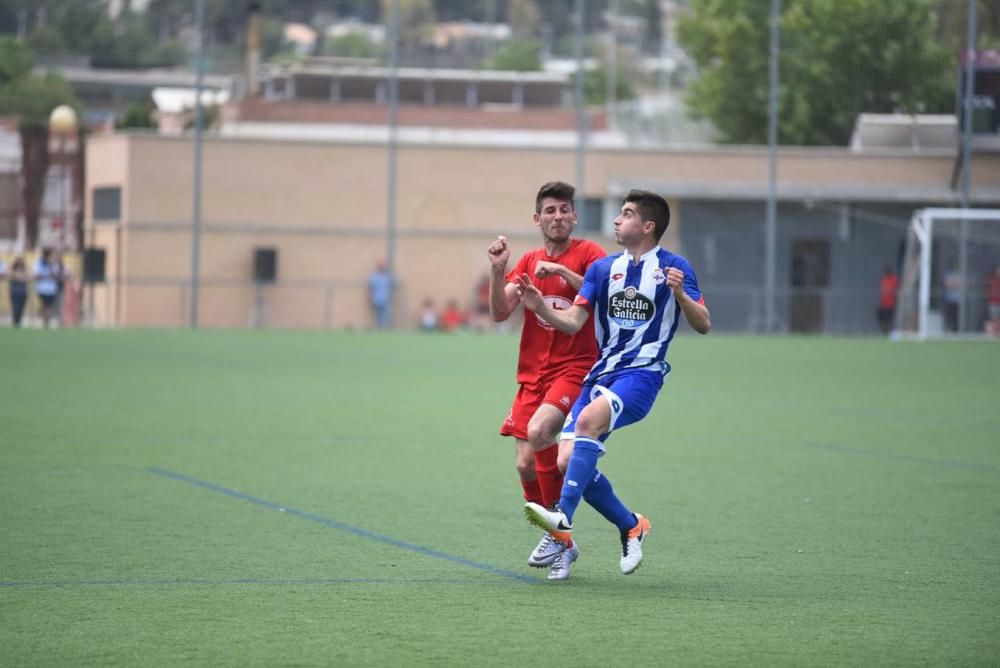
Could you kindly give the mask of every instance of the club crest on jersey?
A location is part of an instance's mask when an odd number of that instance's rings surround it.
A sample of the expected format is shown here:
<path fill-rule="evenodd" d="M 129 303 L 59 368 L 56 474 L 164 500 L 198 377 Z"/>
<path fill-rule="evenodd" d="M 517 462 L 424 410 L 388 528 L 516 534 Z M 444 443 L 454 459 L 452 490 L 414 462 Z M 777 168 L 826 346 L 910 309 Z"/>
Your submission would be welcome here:
<path fill-rule="evenodd" d="M 548 306 L 554 310 L 567 310 L 574 304 L 560 295 L 547 295 L 542 298 Z M 544 320 L 536 314 L 536 319 L 539 325 L 544 329 L 549 330 L 554 330 L 553 326 Z"/>
<path fill-rule="evenodd" d="M 655 304 L 647 297 L 641 293 L 633 285 L 611 295 L 608 308 L 608 317 L 623 328 L 638 328 L 649 322 L 655 315 L 656 311 Z"/>
<path fill-rule="evenodd" d="M 661 268 L 657 268 L 652 271 L 652 278 L 655 283 L 659 285 L 665 282 L 666 278 Z"/>

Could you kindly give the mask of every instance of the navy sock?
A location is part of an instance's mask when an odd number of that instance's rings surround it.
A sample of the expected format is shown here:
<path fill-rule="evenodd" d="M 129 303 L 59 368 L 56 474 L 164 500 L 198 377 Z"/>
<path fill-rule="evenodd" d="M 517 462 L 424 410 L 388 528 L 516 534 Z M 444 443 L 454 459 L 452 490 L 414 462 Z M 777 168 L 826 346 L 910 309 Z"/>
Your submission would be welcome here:
<path fill-rule="evenodd" d="M 581 500 L 586 488 L 594 476 L 601 450 L 598 442 L 592 439 L 576 437 L 573 452 L 567 467 L 558 508 L 566 515 L 568 521 L 572 522 L 573 515 Z"/>
<path fill-rule="evenodd" d="M 621 531 L 626 532 L 634 527 L 637 521 L 634 515 L 617 497 L 609 480 L 599 470 L 595 470 L 594 476 L 586 487 L 583 495 L 588 504 L 595 508 L 598 512 Z"/>

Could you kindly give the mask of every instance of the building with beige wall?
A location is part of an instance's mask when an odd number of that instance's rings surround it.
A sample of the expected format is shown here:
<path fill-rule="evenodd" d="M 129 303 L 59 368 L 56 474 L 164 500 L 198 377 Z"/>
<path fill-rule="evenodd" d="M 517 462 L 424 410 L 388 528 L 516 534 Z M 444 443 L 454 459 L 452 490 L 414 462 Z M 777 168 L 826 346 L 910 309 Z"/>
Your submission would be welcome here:
<path fill-rule="evenodd" d="M 383 136 L 329 133 L 321 139 L 264 138 L 236 131 L 229 136 L 211 136 L 205 139 L 198 295 L 200 327 L 367 327 L 371 321 L 366 299 L 366 277 L 377 261 L 387 256 L 387 147 Z M 488 265 L 484 249 L 498 233 L 510 237 L 515 255 L 538 244 L 538 234 L 531 221 L 534 195 L 541 183 L 555 179 L 573 181 L 575 152 L 572 133 L 541 135 L 469 131 L 439 136 L 401 131 L 398 158 L 394 259 L 400 285 L 395 321 L 409 327 L 423 298 L 432 296 L 439 306 L 452 297 L 467 305 Z M 191 138 L 122 133 L 91 137 L 87 153 L 87 241 L 107 251 L 107 282 L 94 286 L 91 298 L 95 323 L 110 326 L 185 326 L 191 297 L 193 149 Z M 728 252 L 755 266 L 764 261 L 757 249 L 767 188 L 767 151 L 761 147 L 637 149 L 595 142 L 586 153 L 584 224 L 580 233 L 615 251 L 611 225 L 622 194 L 633 186 L 654 189 L 670 199 L 675 217 L 663 245 L 688 255 L 696 267 Z M 945 151 L 915 153 L 901 150 L 860 153 L 844 149 L 786 148 L 780 152 L 779 175 L 782 222 L 791 240 L 800 228 L 833 239 L 833 254 L 858 255 L 860 249 L 890 240 L 867 241 L 863 231 L 876 214 L 902 219 L 920 205 L 954 205 L 957 197 L 951 185 L 955 154 Z M 975 206 L 1000 206 L 1000 155 L 974 156 L 972 198 Z M 711 301 L 713 287 L 737 304 L 759 287 L 761 275 L 727 274 L 724 267 L 700 278 Z M 255 248 L 277 250 L 277 281 L 261 285 L 252 280 Z M 789 266 L 791 246 L 779 244 L 779 264 Z M 732 320 L 731 329 L 753 329 L 753 319 Z M 829 223 L 807 219 L 816 209 L 829 214 Z M 713 229 L 713 251 L 699 231 Z M 778 272 L 781 286 L 791 270 Z M 748 282 L 749 292 L 741 293 L 740 280 Z"/>

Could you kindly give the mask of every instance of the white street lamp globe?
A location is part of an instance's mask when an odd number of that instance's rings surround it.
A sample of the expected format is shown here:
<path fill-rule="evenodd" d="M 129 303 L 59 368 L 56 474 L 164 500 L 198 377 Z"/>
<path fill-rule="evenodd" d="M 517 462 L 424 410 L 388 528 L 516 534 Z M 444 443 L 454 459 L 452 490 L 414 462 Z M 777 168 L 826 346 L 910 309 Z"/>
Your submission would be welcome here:
<path fill-rule="evenodd" d="M 77 115 L 73 108 L 67 105 L 59 105 L 51 113 L 49 119 L 49 127 L 52 132 L 58 134 L 68 134 L 74 132 L 77 126 Z"/>

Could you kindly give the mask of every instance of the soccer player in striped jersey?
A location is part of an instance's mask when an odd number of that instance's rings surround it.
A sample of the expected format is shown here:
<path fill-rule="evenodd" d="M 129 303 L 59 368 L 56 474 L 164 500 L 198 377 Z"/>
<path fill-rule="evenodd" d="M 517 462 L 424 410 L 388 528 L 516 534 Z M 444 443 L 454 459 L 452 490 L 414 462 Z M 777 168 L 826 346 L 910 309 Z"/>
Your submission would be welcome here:
<path fill-rule="evenodd" d="M 600 353 L 563 428 L 561 439 L 572 446 L 560 448 L 560 458 L 569 454 L 569 462 L 561 462 L 566 472 L 557 509 L 551 509 L 529 501 L 524 508 L 529 520 L 547 531 L 571 536 L 574 513 L 583 499 L 619 529 L 622 543 L 621 570 L 626 576 L 637 570 L 642 560 L 642 544 L 652 528 L 648 519 L 626 507 L 616 495 L 609 480 L 597 469 L 598 459 L 606 453 L 604 443 L 611 432 L 641 420 L 648 414 L 670 368 L 665 356 L 676 331 L 681 313 L 695 330 L 704 335 L 710 330 L 710 313 L 703 300 L 695 273 L 686 259 L 659 247 L 659 241 L 669 224 L 669 205 L 660 195 L 636 189 L 627 194 L 614 224 L 617 241 L 625 252 L 607 257 L 590 266 L 571 309 L 553 310 L 526 274 L 518 279 L 519 294 L 526 307 L 560 331 L 571 335 L 593 321 Z"/>
<path fill-rule="evenodd" d="M 522 328 L 517 372 L 518 392 L 499 433 L 515 438 L 516 462 L 525 500 L 547 508 L 556 506 L 562 486 L 562 473 L 558 467 L 558 446 L 556 441 L 567 414 L 579 394 L 584 378 L 598 354 L 592 326 L 575 336 L 559 332 L 542 319 L 526 314 Z M 519 303 L 517 279 L 525 275 L 552 308 L 570 308 L 583 282 L 583 275 L 591 264 L 606 255 L 603 248 L 590 241 L 570 238 L 577 221 L 573 203 L 574 186 L 558 181 L 544 184 L 537 193 L 533 220 L 543 236 L 543 246 L 524 254 L 510 272 L 505 273 L 510 254 L 506 238 L 500 237 L 487 248 L 490 265 L 490 312 L 495 321 L 507 320 Z M 569 535 L 553 535 L 546 532 L 527 560 L 530 566 L 551 567 L 549 579 L 565 579 L 579 551 Z"/>

